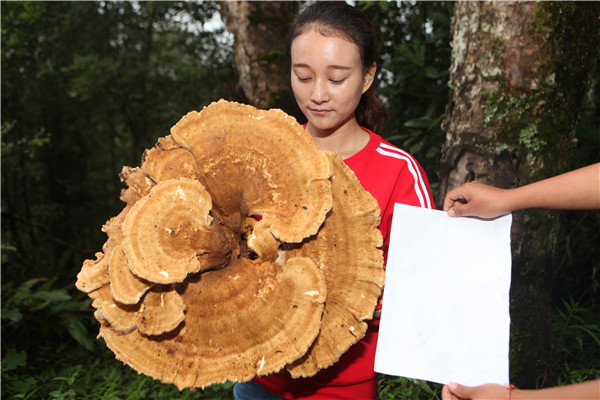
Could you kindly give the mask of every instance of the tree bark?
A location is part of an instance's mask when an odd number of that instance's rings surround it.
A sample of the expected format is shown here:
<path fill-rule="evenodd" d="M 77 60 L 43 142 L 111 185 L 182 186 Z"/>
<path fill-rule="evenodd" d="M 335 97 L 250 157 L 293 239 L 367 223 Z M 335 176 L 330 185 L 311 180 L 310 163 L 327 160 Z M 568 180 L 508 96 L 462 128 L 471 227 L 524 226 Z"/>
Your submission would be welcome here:
<path fill-rule="evenodd" d="M 587 93 L 599 51 L 600 32 L 598 28 L 599 6 L 593 3 L 497 2 L 460 2 L 455 5 L 453 24 L 452 62 L 450 70 L 450 97 L 442 127 L 447 136 L 442 150 L 438 204 L 442 204 L 446 192 L 466 182 L 474 180 L 505 188 L 519 186 L 564 172 L 573 147 L 574 130 Z M 546 375 L 549 353 L 550 298 L 554 271 L 552 261 L 559 221 L 557 212 L 527 210 L 514 213 L 512 236 L 513 265 L 511 295 L 511 381 L 519 387 L 530 388 L 554 384 L 554 378 Z"/>
<path fill-rule="evenodd" d="M 220 1 L 221 13 L 225 20 L 226 27 L 234 36 L 234 50 L 239 76 L 239 83 L 250 103 L 259 108 L 279 107 L 283 108 L 292 101 L 287 64 L 286 43 L 288 27 L 299 6 L 297 2 L 275 1 Z"/>

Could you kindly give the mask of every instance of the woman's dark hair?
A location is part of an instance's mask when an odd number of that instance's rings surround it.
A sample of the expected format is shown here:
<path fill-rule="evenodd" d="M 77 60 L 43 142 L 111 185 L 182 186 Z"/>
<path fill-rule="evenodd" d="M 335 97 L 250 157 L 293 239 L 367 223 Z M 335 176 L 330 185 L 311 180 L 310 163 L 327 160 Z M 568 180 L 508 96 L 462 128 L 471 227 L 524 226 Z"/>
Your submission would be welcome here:
<path fill-rule="evenodd" d="M 291 44 L 296 37 L 311 30 L 315 30 L 324 36 L 333 36 L 342 38 L 357 45 L 362 60 L 363 70 L 365 70 L 376 62 L 376 33 L 371 23 L 361 11 L 343 2 L 337 1 L 316 1 L 305 8 L 293 21 L 289 32 L 287 45 L 288 55 L 290 55 Z M 355 112 L 357 123 L 373 131 L 378 131 L 383 125 L 387 112 L 383 104 L 377 96 L 376 91 L 376 80 L 362 96 Z"/>

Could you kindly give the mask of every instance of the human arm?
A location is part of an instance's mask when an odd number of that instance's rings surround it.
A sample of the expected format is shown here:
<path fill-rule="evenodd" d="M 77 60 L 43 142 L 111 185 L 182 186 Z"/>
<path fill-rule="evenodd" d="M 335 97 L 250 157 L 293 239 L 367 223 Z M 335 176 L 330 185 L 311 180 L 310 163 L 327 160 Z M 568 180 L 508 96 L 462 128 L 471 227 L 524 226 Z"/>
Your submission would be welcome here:
<path fill-rule="evenodd" d="M 596 400 L 600 398 L 600 378 L 582 383 L 535 390 L 522 390 L 514 388 L 510 390 L 510 397 L 508 388 L 504 386 L 495 384 L 488 384 L 471 387 L 461 385 L 454 383 L 450 383 L 442 388 L 442 400 L 460 400 L 458 399 L 488 400 L 499 399 L 504 400 L 509 398 L 512 400 L 542 399 L 547 400 L 581 400 L 592 399 Z"/>
<path fill-rule="evenodd" d="M 476 216 L 486 218 L 493 218 L 516 210 L 528 208 L 563 209 L 600 209 L 600 162 L 592 165 L 585 167 L 520 187 L 511 189 L 501 189 L 478 182 L 470 182 L 448 192 L 445 198 L 443 208 L 451 217 L 466 216 Z"/>

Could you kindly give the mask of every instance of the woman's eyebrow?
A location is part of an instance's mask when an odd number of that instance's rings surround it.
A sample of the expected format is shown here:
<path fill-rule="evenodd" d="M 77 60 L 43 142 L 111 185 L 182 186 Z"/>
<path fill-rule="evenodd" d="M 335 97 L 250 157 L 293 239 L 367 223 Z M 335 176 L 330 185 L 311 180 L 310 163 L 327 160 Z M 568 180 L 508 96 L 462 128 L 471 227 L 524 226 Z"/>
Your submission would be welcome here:
<path fill-rule="evenodd" d="M 352 69 L 352 67 L 344 65 L 331 65 L 327 66 L 327 69 L 333 69 L 348 70 Z"/>
<path fill-rule="evenodd" d="M 333 69 L 348 70 L 352 69 L 352 67 L 344 65 L 329 65 L 325 67 L 328 69 Z M 311 68 L 310 65 L 302 63 L 296 63 L 291 66 L 294 68 Z"/>

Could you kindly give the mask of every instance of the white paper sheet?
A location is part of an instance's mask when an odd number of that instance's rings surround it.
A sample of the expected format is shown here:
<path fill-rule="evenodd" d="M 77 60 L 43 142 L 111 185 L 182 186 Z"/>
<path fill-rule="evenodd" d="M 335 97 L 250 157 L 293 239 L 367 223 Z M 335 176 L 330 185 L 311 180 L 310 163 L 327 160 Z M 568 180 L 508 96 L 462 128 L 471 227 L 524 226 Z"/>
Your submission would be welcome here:
<path fill-rule="evenodd" d="M 477 385 L 487 383 L 509 384 L 508 352 L 509 348 L 509 296 L 511 269 L 510 230 L 513 216 L 509 215 L 490 221 L 468 218 L 451 218 L 445 212 L 411 206 L 395 204 L 386 274 L 380 330 L 375 361 L 375 372 L 442 383 L 455 382 L 466 385 Z"/>

